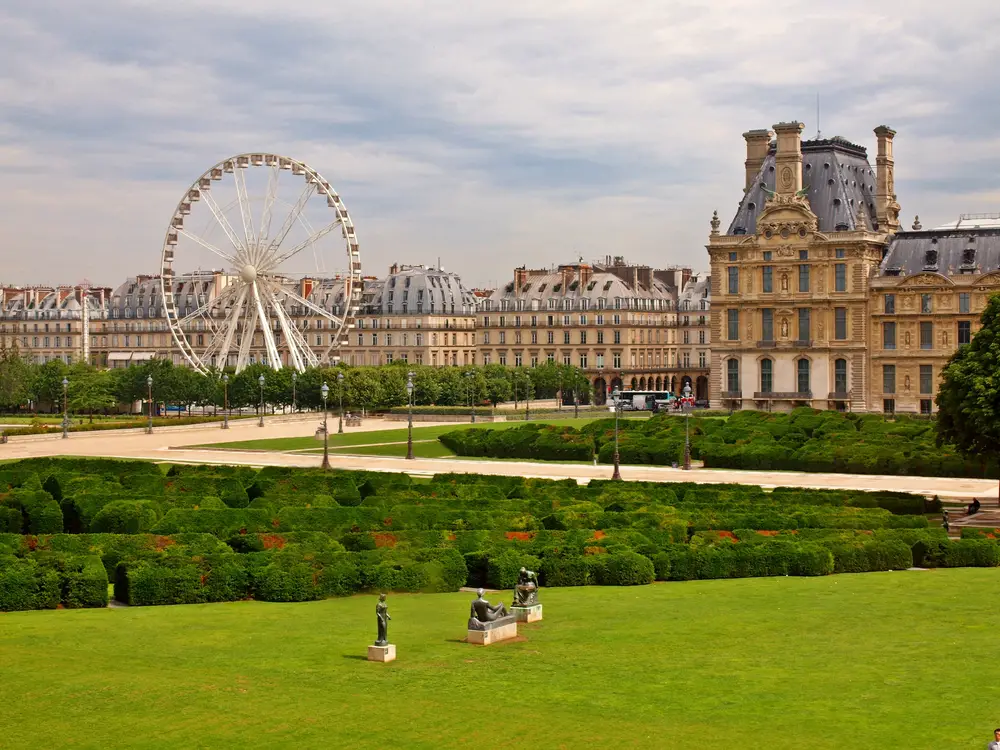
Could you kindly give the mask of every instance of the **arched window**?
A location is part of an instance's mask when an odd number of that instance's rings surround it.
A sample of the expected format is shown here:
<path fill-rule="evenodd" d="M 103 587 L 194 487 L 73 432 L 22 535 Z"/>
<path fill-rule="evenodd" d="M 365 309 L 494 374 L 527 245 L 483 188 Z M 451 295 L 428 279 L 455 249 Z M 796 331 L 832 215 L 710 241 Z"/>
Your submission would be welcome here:
<path fill-rule="evenodd" d="M 736 392 L 740 391 L 739 374 L 739 361 L 736 359 L 729 359 L 727 362 L 727 391 L 732 392 Z"/>
<path fill-rule="evenodd" d="M 773 361 L 768 358 L 760 360 L 760 391 L 763 393 L 771 393 L 773 389 Z"/>
<path fill-rule="evenodd" d="M 810 390 L 810 361 L 807 359 L 799 359 L 797 362 L 797 389 L 798 393 L 808 393 Z"/>
<path fill-rule="evenodd" d="M 835 385 L 834 390 L 838 393 L 847 393 L 848 389 L 847 360 L 843 359 L 836 359 L 834 365 Z"/>

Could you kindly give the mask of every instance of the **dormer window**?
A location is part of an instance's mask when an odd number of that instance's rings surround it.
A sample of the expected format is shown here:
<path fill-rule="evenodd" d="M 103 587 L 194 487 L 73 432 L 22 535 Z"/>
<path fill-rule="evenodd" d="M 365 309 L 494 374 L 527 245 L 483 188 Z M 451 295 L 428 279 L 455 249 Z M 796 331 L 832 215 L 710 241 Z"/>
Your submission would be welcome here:
<path fill-rule="evenodd" d="M 936 269 L 938 264 L 938 251 L 935 249 L 929 249 L 925 252 L 924 265 L 925 269 Z"/>
<path fill-rule="evenodd" d="M 962 266 L 971 266 L 975 264 L 976 250 L 974 247 L 968 247 L 963 250 L 963 257 Z"/>

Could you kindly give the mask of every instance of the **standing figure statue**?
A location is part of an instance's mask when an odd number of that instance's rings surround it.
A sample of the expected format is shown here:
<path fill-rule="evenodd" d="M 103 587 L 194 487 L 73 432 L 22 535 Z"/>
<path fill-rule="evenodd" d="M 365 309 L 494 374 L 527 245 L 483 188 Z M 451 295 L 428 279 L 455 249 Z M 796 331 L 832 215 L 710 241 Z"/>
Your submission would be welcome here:
<path fill-rule="evenodd" d="M 514 589 L 514 598 L 512 606 L 519 607 L 530 607 L 538 604 L 537 594 L 539 587 L 537 573 L 522 567 L 519 572 L 518 579 Z"/>
<path fill-rule="evenodd" d="M 377 639 L 374 646 L 388 646 L 387 633 L 387 625 L 391 617 L 388 613 L 386 599 L 386 594 L 382 593 L 376 606 L 377 624 Z"/>

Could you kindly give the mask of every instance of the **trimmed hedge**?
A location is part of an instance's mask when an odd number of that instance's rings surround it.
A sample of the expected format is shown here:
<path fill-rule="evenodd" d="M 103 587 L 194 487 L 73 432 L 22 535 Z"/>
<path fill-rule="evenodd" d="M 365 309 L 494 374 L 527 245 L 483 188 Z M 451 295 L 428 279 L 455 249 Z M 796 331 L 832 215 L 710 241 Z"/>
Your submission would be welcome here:
<path fill-rule="evenodd" d="M 42 566 L 30 559 L 5 558 L 0 560 L 0 611 L 8 611 L 46 609 L 55 609 L 61 601 L 61 583 L 58 571 L 50 567 Z"/>

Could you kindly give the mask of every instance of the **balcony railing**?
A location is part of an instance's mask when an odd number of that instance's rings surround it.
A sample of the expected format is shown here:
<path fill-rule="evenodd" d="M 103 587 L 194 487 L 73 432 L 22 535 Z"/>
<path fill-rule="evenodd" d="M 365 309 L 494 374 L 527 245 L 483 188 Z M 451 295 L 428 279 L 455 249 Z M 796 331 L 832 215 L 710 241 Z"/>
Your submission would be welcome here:
<path fill-rule="evenodd" d="M 828 400 L 841 401 L 849 401 L 851 398 L 851 392 L 831 391 L 828 396 Z"/>
<path fill-rule="evenodd" d="M 808 340 L 797 339 L 793 341 L 793 346 L 797 348 L 807 348 L 812 347 L 813 343 L 812 339 Z"/>
<path fill-rule="evenodd" d="M 723 391 L 721 394 L 721 398 L 724 400 L 742 400 L 742 392 L 738 391 Z"/>
<path fill-rule="evenodd" d="M 809 390 L 805 392 L 754 392 L 754 400 L 792 400 L 796 401 L 803 400 L 812 400 L 812 394 Z"/>
<path fill-rule="evenodd" d="M 772 339 L 767 340 L 761 340 L 757 341 L 757 348 L 774 348 L 777 346 L 777 342 Z"/>

